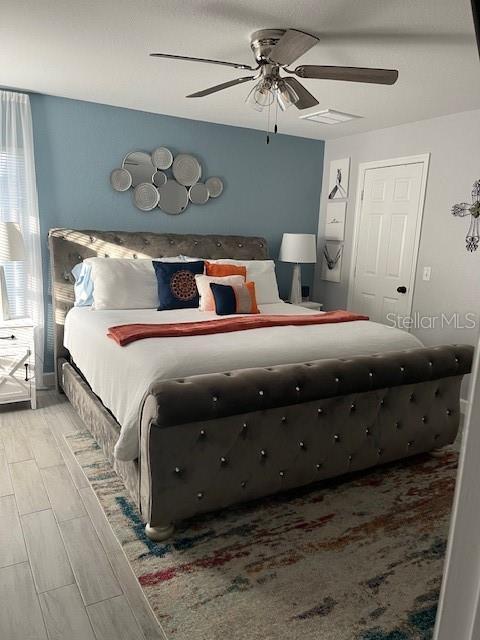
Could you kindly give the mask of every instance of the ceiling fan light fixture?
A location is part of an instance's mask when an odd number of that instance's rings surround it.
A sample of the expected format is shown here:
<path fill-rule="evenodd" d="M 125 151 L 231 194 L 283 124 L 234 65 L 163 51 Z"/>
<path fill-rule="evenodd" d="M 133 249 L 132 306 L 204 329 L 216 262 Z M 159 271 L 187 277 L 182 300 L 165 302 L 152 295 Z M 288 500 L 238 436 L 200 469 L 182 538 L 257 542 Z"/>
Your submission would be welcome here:
<path fill-rule="evenodd" d="M 275 96 L 272 90 L 272 82 L 267 78 L 262 78 L 252 89 L 247 96 L 246 100 L 247 104 L 256 110 L 261 112 L 262 111 L 273 104 Z"/>
<path fill-rule="evenodd" d="M 299 96 L 292 87 L 283 80 L 279 80 L 276 84 L 276 91 L 275 93 L 277 101 L 282 111 L 286 111 L 290 107 L 298 102 Z"/>

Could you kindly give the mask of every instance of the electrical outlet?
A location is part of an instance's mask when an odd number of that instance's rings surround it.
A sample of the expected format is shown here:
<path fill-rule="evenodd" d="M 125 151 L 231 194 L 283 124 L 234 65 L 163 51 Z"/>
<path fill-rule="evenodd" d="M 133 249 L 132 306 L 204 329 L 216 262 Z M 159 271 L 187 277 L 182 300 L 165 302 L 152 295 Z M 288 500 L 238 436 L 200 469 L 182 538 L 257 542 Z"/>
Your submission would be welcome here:
<path fill-rule="evenodd" d="M 423 269 L 423 280 L 426 281 L 430 281 L 431 275 L 431 267 L 429 266 L 425 266 Z"/>

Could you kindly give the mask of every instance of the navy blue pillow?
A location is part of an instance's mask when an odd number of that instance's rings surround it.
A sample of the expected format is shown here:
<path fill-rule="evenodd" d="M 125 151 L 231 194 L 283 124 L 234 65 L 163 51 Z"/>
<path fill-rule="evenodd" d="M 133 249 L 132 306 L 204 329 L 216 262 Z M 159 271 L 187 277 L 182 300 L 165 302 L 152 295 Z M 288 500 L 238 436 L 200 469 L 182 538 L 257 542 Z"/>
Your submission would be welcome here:
<path fill-rule="evenodd" d="M 156 261 L 152 261 L 157 279 L 158 289 L 158 293 L 160 304 L 157 310 L 163 310 L 187 308 L 195 308 L 199 306 L 199 295 L 195 280 L 195 274 L 203 274 L 204 270 L 204 261 L 167 263 Z"/>
<path fill-rule="evenodd" d="M 237 312 L 236 308 L 237 304 L 235 293 L 233 287 L 231 286 L 214 283 L 210 283 L 210 287 L 215 300 L 215 308 L 217 315 L 225 315 L 236 314 Z"/>

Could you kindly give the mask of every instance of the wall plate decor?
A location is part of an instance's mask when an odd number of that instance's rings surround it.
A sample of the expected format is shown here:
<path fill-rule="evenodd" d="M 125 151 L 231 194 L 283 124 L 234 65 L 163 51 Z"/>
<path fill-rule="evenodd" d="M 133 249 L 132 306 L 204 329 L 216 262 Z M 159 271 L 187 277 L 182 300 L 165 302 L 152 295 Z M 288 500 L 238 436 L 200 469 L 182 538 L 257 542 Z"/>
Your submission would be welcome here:
<path fill-rule="evenodd" d="M 168 179 L 165 185 L 162 186 L 158 189 L 159 197 L 158 207 L 166 213 L 173 215 L 179 214 L 184 211 L 188 204 L 188 192 L 185 186 L 181 185 L 175 179 Z"/>
<path fill-rule="evenodd" d="M 340 282 L 341 278 L 341 271 L 343 248 L 343 243 L 326 241 L 324 247 L 322 259 L 321 276 L 323 280 L 334 282 Z"/>
<path fill-rule="evenodd" d="M 153 179 L 153 182 L 156 187 L 160 187 L 167 183 L 167 175 L 164 171 L 158 170 L 157 170 L 153 176 L 152 181 Z"/>
<path fill-rule="evenodd" d="M 350 158 L 346 158 L 339 160 L 332 160 L 330 163 L 330 170 L 328 188 L 328 200 L 343 199 L 348 198 L 349 176 Z"/>
<path fill-rule="evenodd" d="M 126 155 L 123 161 L 122 166 L 123 168 L 128 170 L 132 177 L 132 186 L 134 187 L 142 183 L 152 181 L 152 177 L 155 172 L 155 168 L 152 163 L 150 155 L 144 152 L 139 151 L 135 151 Z"/>
<path fill-rule="evenodd" d="M 158 169 L 163 170 L 170 168 L 173 162 L 173 154 L 168 148 L 164 147 L 159 147 L 152 152 L 151 156 L 153 165 Z"/>
<path fill-rule="evenodd" d="M 175 179 L 181 184 L 185 186 L 190 186 L 198 182 L 201 176 L 201 167 L 198 161 L 195 157 L 188 154 L 179 154 L 173 161 L 172 169 Z"/>
<path fill-rule="evenodd" d="M 189 190 L 189 197 L 190 201 L 194 204 L 204 204 L 208 201 L 209 197 L 209 191 L 207 187 L 204 183 L 198 182 L 191 186 Z"/>
<path fill-rule="evenodd" d="M 472 198 L 472 204 L 466 203 L 461 203 L 453 205 L 451 212 L 453 216 L 464 217 L 470 215 L 470 225 L 466 237 L 466 247 L 467 251 L 472 252 L 476 251 L 478 248 L 480 240 L 480 180 L 476 180 L 473 185 L 471 194 Z"/>
<path fill-rule="evenodd" d="M 112 171 L 110 177 L 110 181 L 113 188 L 117 191 L 123 192 L 128 190 L 132 185 L 132 176 L 128 170 L 123 168 L 117 168 Z"/>
<path fill-rule="evenodd" d="M 209 197 L 215 198 L 221 195 L 224 187 L 223 182 L 219 177 L 209 177 L 205 183 L 209 193 Z"/>
<path fill-rule="evenodd" d="M 216 198 L 220 196 L 224 188 L 223 182 L 219 176 L 210 177 L 204 183 L 199 181 L 202 175 L 202 167 L 197 158 L 190 154 L 180 153 L 175 157 L 167 147 L 159 146 L 150 153 L 143 151 L 133 151 L 126 154 L 121 167 L 113 170 L 110 175 L 110 181 L 113 188 L 117 191 L 126 191 L 130 188 L 134 188 L 132 200 L 136 207 L 142 211 L 150 211 L 157 207 L 167 214 L 176 215 L 183 212 L 190 202 L 196 205 L 205 204 L 210 198 Z"/>
<path fill-rule="evenodd" d="M 138 184 L 134 189 L 133 194 L 133 199 L 136 206 L 143 211 L 150 211 L 156 207 L 159 201 L 159 193 L 156 187 L 151 183 L 145 183 Z"/>
<path fill-rule="evenodd" d="M 344 240 L 345 219 L 346 211 L 346 202 L 333 202 L 329 201 L 327 204 L 325 230 L 325 239 L 329 240 L 342 241 Z"/>

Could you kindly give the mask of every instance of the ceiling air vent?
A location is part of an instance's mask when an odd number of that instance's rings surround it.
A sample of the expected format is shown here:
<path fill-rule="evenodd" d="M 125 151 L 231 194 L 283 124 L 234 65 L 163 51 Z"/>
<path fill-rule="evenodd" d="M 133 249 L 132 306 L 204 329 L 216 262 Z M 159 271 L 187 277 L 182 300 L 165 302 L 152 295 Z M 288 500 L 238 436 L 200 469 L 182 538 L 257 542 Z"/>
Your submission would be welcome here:
<path fill-rule="evenodd" d="M 322 124 L 331 125 L 344 123 L 348 121 L 356 119 L 361 118 L 361 116 L 345 113 L 329 109 L 324 110 L 308 114 L 300 117 L 301 119 L 310 120 Z"/>

